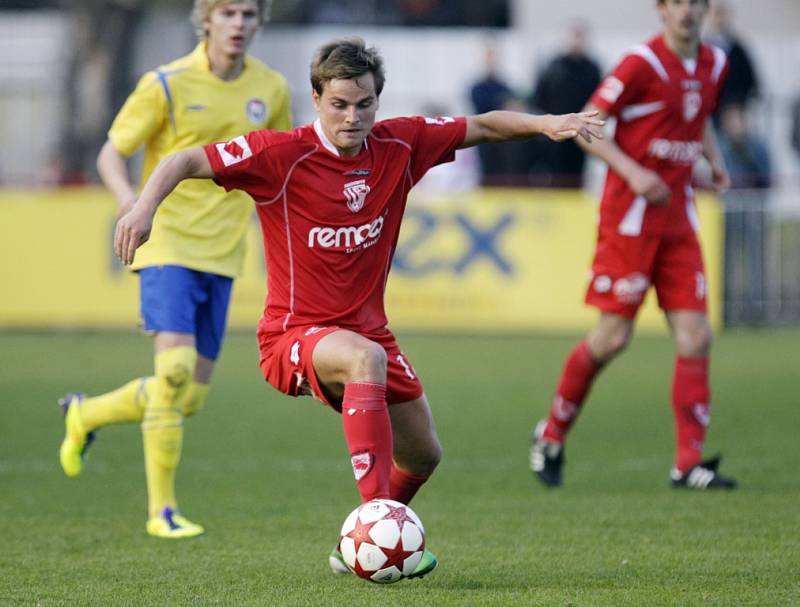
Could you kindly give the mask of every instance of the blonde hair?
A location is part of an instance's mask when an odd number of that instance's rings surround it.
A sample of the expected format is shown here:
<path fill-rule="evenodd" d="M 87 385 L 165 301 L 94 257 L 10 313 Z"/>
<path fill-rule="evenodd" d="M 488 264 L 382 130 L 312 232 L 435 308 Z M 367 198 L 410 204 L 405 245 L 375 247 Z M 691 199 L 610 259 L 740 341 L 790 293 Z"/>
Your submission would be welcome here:
<path fill-rule="evenodd" d="M 199 39 L 205 39 L 206 33 L 202 23 L 210 17 L 213 10 L 222 6 L 243 0 L 195 0 L 191 14 L 191 21 L 195 28 L 195 31 Z M 249 0 L 255 3 L 258 11 L 259 19 L 259 25 L 263 25 L 269 18 L 271 10 L 272 0 Z"/>

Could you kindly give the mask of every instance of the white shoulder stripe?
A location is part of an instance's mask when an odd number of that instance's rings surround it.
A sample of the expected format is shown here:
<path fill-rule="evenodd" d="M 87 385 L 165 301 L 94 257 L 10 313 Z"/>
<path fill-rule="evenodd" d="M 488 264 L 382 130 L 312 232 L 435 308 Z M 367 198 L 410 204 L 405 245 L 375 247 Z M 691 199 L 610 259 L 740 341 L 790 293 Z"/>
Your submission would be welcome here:
<path fill-rule="evenodd" d="M 725 65 L 727 61 L 727 57 L 724 51 L 718 47 L 712 45 L 712 48 L 714 54 L 714 65 L 711 76 L 714 82 L 717 82 Z"/>
<path fill-rule="evenodd" d="M 647 103 L 633 104 L 623 107 L 619 114 L 621 121 L 626 122 L 640 118 L 656 112 L 664 108 L 666 104 L 664 101 L 657 101 Z"/>
<path fill-rule="evenodd" d="M 669 80 L 668 74 L 662 63 L 651 48 L 642 44 L 633 47 L 630 52 L 643 58 L 650 64 L 662 80 L 666 82 Z"/>

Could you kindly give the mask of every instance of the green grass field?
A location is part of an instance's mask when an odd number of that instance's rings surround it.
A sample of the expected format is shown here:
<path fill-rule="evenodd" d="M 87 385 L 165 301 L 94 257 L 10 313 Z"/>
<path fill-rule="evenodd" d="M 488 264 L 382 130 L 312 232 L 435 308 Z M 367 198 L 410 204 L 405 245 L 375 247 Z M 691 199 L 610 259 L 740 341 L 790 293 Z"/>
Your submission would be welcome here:
<path fill-rule="evenodd" d="M 140 432 L 134 425 L 102 429 L 82 477 L 69 481 L 60 471 L 56 454 L 64 429 L 54 401 L 67 390 L 106 391 L 150 370 L 150 340 L 134 334 L 0 333 L 0 605 L 306 605 L 310 606 L 637 605 L 799 605 L 800 599 L 800 417 L 797 388 L 800 332 L 793 330 L 726 333 L 718 339 L 711 370 L 715 396 L 708 451 L 725 453 L 724 470 L 740 479 L 741 489 L 724 495 L 677 492 L 667 487 L 674 441 L 669 394 L 673 354 L 668 338 L 641 337 L 599 380 L 567 450 L 566 487 L 555 492 L 542 489 L 527 468 L 528 435 L 533 422 L 545 413 L 562 361 L 577 337 L 495 337 L 399 336 L 426 385 L 446 453 L 442 465 L 412 505 L 426 524 L 428 545 L 440 556 L 441 567 L 430 577 L 383 587 L 329 572 L 326 559 L 342 521 L 358 500 L 337 415 L 309 399 L 290 399 L 276 393 L 260 379 L 254 336 L 233 334 L 225 346 L 206 411 L 188 422 L 178 490 L 184 512 L 207 527 L 205 537 L 175 542 L 151 539 L 145 535 L 145 495 Z"/>

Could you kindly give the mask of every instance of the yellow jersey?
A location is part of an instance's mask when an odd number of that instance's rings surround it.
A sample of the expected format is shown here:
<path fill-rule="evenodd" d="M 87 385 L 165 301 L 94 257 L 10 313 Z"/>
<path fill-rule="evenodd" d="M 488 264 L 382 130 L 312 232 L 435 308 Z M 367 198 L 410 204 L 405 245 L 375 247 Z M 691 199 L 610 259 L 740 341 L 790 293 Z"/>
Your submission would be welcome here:
<path fill-rule="evenodd" d="M 291 128 L 290 96 L 287 81 L 282 75 L 251 56 L 246 56 L 243 71 L 237 79 L 225 82 L 210 71 L 205 42 L 201 42 L 191 53 L 144 75 L 115 118 L 108 134 L 109 140 L 120 153 L 128 157 L 144 144 L 143 185 L 161 159 L 172 153 L 212 142 L 223 141 L 260 129 L 286 130 Z M 240 191 L 227 192 L 210 180 L 184 180 L 164 201 L 155 216 L 149 241 L 137 250 L 133 269 L 159 265 L 177 265 L 200 271 L 233 277 L 241 273 L 245 249 L 245 237 L 254 204 L 250 196 Z"/>

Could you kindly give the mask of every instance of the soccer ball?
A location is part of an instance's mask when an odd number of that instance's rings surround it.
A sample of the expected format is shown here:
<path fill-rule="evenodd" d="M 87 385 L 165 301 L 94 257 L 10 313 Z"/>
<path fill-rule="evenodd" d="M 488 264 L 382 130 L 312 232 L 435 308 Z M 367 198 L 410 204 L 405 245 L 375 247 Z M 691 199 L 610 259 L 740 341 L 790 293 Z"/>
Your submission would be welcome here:
<path fill-rule="evenodd" d="M 413 572 L 420 561 L 425 547 L 423 526 L 419 518 L 408 506 L 396 501 L 385 499 L 375 499 L 360 505 L 345 520 L 341 530 L 340 549 L 347 566 L 358 576 L 377 583 L 394 583 Z"/>

